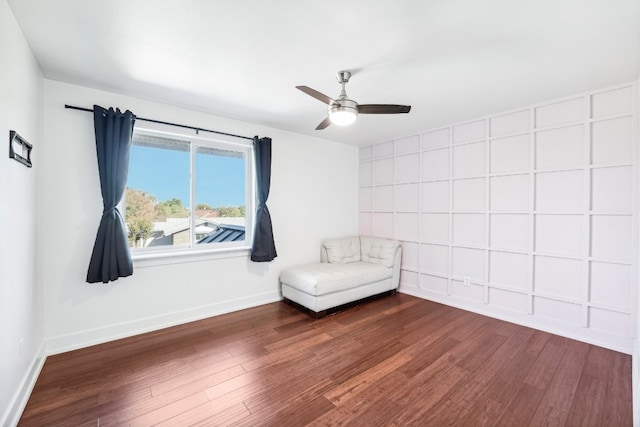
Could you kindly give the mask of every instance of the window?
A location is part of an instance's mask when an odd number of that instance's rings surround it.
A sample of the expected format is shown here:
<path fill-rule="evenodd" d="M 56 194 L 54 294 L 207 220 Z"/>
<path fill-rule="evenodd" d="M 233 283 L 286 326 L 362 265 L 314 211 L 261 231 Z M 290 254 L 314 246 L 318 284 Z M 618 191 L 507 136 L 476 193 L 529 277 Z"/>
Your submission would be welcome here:
<path fill-rule="evenodd" d="M 246 248 L 250 246 L 254 205 L 254 187 L 251 143 L 235 143 L 199 137 L 190 137 L 135 129 L 130 154 L 128 182 L 123 200 L 128 239 L 133 255 L 150 254 L 166 255 L 228 249 Z"/>

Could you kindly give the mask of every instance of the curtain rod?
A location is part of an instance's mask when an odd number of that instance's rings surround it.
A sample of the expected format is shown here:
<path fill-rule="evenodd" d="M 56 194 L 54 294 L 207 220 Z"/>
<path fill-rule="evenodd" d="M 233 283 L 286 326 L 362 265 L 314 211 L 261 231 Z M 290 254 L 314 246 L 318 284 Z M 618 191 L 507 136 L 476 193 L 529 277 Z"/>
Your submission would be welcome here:
<path fill-rule="evenodd" d="M 250 140 L 255 139 L 250 137 L 239 135 L 203 128 L 186 125 L 163 121 L 145 118 L 140 117 L 136 117 L 136 120 L 144 121 L 154 123 L 195 130 L 197 135 L 201 131 L 206 132 L 233 137 Z M 70 109 L 88 112 L 92 112 L 95 110 L 86 108 L 74 106 L 69 105 L 65 104 L 65 108 Z"/>

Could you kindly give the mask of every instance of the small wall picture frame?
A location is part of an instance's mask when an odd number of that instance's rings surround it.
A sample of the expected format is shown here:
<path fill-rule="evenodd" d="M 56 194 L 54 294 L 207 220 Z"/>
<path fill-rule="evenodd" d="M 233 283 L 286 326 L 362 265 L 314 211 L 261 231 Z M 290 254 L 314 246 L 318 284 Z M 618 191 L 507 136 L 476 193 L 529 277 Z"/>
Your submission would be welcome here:
<path fill-rule="evenodd" d="M 25 140 L 15 131 L 11 129 L 10 133 L 9 148 L 9 157 L 12 158 L 26 166 L 32 168 L 31 153 L 33 146 Z"/>

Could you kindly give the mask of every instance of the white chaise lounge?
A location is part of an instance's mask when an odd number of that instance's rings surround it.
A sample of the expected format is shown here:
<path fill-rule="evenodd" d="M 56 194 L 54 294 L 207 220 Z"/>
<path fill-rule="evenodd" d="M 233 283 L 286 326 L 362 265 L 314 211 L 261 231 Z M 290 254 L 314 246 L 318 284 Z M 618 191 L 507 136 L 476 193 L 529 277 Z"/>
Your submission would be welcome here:
<path fill-rule="evenodd" d="M 402 248 L 397 240 L 363 236 L 354 236 L 345 238 L 326 240 L 321 246 L 321 262 L 291 267 L 282 271 L 280 277 L 283 298 L 309 309 L 317 317 L 321 317 L 331 310 L 375 295 L 393 293 L 398 289 Z"/>

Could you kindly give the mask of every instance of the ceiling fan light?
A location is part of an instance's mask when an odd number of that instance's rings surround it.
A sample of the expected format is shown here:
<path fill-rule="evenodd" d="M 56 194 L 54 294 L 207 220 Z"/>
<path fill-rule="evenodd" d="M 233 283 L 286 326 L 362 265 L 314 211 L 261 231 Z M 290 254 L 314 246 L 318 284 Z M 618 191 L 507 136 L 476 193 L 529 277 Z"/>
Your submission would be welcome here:
<path fill-rule="evenodd" d="M 338 107 L 332 109 L 329 114 L 329 117 L 332 123 L 339 126 L 346 126 L 352 124 L 356 120 L 357 114 L 353 109 L 349 108 L 342 107 Z"/>

